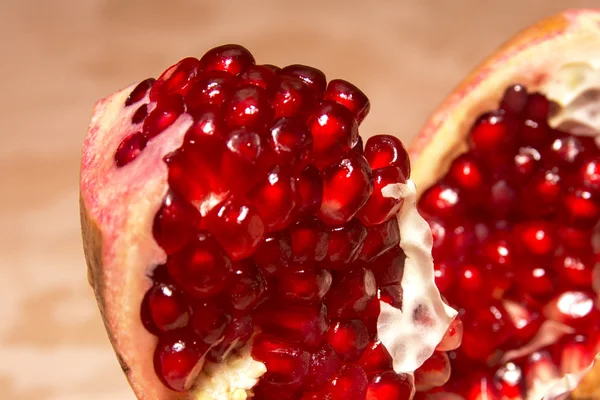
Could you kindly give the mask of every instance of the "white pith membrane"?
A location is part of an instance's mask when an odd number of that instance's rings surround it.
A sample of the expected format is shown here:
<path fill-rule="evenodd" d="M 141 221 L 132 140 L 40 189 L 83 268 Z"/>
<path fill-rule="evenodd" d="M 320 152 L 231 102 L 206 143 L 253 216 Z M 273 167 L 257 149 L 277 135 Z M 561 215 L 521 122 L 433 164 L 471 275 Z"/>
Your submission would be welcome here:
<path fill-rule="evenodd" d="M 181 146 L 184 135 L 192 123 L 191 117 L 184 113 L 168 128 L 152 140 L 137 158 L 122 168 L 115 168 L 113 155 L 120 142 L 131 133 L 131 118 L 136 109 L 135 105 L 124 107 L 125 100 L 134 88 L 134 84 L 97 103 L 84 146 L 81 182 L 83 187 L 93 187 L 93 192 L 82 190 L 82 202 L 89 217 L 100 229 L 104 226 L 120 227 L 127 235 L 117 231 L 102 232 L 102 265 L 110 267 L 103 268 L 104 312 L 105 322 L 111 334 L 111 341 L 127 369 L 126 374 L 137 395 L 144 393 L 147 399 L 241 400 L 253 397 L 252 389 L 266 370 L 265 365 L 251 358 L 251 340 L 241 349 L 231 353 L 219 364 L 208 362 L 188 394 L 178 394 L 165 388 L 154 373 L 152 354 L 158 340 L 142 326 L 139 307 L 131 307 L 131 303 L 140 305 L 144 294 L 152 285 L 151 279 L 141 279 L 143 273 L 150 277 L 152 267 L 164 263 L 167 257 L 152 236 L 152 221 L 168 189 L 167 176 L 168 172 L 163 157 Z M 433 259 L 431 255 L 432 237 L 426 221 L 417 213 L 415 184 L 409 180 L 405 185 L 389 185 L 382 190 L 384 196 L 405 199 L 397 217 L 401 239 L 400 246 L 406 254 L 406 263 L 401 284 L 403 292 L 403 311 L 382 302 L 377 326 L 379 338 L 392 356 L 394 371 L 410 375 L 432 355 L 457 313 L 444 303 L 434 281 Z M 110 205 L 127 203 L 127 211 L 115 215 Z M 101 189 L 115 179 L 119 181 L 119 186 L 112 184 L 110 193 Z M 138 104 L 150 102 L 147 95 Z M 122 287 L 130 288 L 130 292 L 123 292 Z M 202 368 L 203 358 L 197 368 Z M 150 110 L 155 106 L 149 103 Z"/>

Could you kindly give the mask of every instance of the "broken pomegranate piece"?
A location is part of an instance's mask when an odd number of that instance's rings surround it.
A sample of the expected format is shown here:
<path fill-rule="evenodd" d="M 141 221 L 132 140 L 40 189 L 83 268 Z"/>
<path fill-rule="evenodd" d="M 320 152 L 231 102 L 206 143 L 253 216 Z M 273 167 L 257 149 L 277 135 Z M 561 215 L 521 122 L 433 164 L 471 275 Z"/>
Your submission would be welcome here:
<path fill-rule="evenodd" d="M 242 46 L 226 45 L 211 50 L 200 59 L 186 58 L 165 71 L 157 80 L 147 80 L 100 102 L 86 144 L 82 173 L 82 213 L 91 275 L 111 337 L 134 389 L 140 398 L 255 399 L 409 399 L 415 390 L 412 374 L 419 366 L 419 384 L 427 388 L 445 383 L 436 362 L 460 344 L 460 333 L 446 332 L 456 313 L 444 304 L 434 284 L 429 231 L 426 222 L 417 214 L 408 153 L 397 138 L 387 135 L 370 137 L 364 148 L 357 129 L 369 110 L 369 100 L 357 87 L 341 79 L 327 82 L 322 71 L 297 64 L 280 69 L 256 63 L 251 54 Z"/>

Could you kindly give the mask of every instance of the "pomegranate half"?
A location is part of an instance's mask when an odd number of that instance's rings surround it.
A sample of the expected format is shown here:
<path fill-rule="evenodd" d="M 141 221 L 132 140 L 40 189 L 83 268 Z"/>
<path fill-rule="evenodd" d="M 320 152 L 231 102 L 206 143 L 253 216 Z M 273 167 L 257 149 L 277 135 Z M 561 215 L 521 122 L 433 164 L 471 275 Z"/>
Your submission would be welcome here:
<path fill-rule="evenodd" d="M 389 135 L 373 136 L 363 146 L 358 127 L 369 111 L 369 99 L 350 82 L 336 79 L 328 81 L 321 70 L 296 64 L 282 68 L 257 64 L 249 51 L 239 45 L 224 45 L 208 51 L 202 58 L 185 58 L 154 79 L 146 79 L 97 102 L 83 148 L 80 189 L 82 233 L 89 275 L 108 333 L 122 368 L 139 399 L 324 399 L 387 400 L 411 398 L 416 390 L 426 390 L 444 384 L 450 373 L 447 352 L 460 346 L 462 327 L 455 311 L 444 303 L 434 283 L 431 231 L 416 210 L 416 195 L 406 151 L 399 140 Z"/>
<path fill-rule="evenodd" d="M 443 387 L 430 390 L 429 398 L 476 399 L 538 399 L 550 389 L 555 394 L 571 390 L 569 380 L 585 373 L 600 350 L 600 276 L 598 230 L 600 218 L 600 42 L 600 12 L 591 10 L 571 10 L 541 22 L 519 34 L 477 68 L 445 101 L 429 120 L 412 145 L 413 177 L 418 189 L 418 209 L 429 222 L 434 238 L 433 252 L 437 285 L 450 304 L 457 309 L 464 324 L 464 334 L 461 348 L 451 353 L 452 377 Z M 595 367 L 573 395 L 578 398 L 600 398 L 600 367 Z"/>

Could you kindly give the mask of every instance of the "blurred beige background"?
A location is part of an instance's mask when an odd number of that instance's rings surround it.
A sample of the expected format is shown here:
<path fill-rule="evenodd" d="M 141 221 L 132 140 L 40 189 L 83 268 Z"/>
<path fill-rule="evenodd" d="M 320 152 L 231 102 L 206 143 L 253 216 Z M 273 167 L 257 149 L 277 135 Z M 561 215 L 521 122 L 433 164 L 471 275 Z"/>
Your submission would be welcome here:
<path fill-rule="evenodd" d="M 329 77 L 341 77 L 355 82 L 372 98 L 372 111 L 363 126 L 363 134 L 394 131 L 409 140 L 438 103 L 473 66 L 512 34 L 538 19 L 569 7 L 600 6 L 599 1 L 518 0 L 490 1 L 310 0 L 194 1 L 134 0 L 0 0 L 0 398 L 4 400 L 133 400 L 108 343 L 87 281 L 79 234 L 78 205 L 78 167 L 80 147 L 94 101 L 141 78 L 153 76 L 186 55 L 200 56 L 209 47 L 227 42 L 246 44 L 260 62 L 277 64 L 306 63 L 321 67 Z"/>

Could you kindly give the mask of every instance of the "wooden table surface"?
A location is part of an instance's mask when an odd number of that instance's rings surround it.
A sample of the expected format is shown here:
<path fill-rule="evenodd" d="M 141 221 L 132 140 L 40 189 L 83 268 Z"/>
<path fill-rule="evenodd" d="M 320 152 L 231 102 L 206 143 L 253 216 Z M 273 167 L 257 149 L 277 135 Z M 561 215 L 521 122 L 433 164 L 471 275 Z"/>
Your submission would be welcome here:
<path fill-rule="evenodd" d="M 78 168 L 81 144 L 94 101 L 141 78 L 156 76 L 171 64 L 188 55 L 200 56 L 207 48 L 230 41 L 246 45 L 261 62 L 279 64 L 306 63 L 318 66 L 331 77 L 345 78 L 358 84 L 372 99 L 372 112 L 363 125 L 362 134 L 393 132 L 409 141 L 436 105 L 471 68 L 509 36 L 538 19 L 565 8 L 599 5 L 598 1 L 505 0 L 501 2 L 467 1 L 334 0 L 272 1 L 54 0 L 0 0 L 0 234 L 0 398 L 4 400 L 133 400 L 107 340 L 87 280 L 79 233 L 78 196 Z"/>

